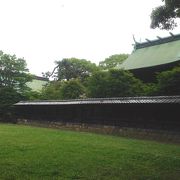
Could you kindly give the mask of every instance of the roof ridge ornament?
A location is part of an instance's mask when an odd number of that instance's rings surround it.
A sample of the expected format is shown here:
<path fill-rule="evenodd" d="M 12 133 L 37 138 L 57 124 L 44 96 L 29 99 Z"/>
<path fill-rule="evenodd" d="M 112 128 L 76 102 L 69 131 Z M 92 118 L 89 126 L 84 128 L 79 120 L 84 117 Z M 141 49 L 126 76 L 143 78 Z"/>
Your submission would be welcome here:
<path fill-rule="evenodd" d="M 153 42 L 152 41 L 146 38 L 145 40 L 149 43 Z"/>
<path fill-rule="evenodd" d="M 135 36 L 133 33 L 132 37 L 133 35 L 133 39 L 135 43 L 136 44 L 140 44 L 136 41 Z"/>
<path fill-rule="evenodd" d="M 176 36 L 171 32 L 168 33 L 173 37 Z"/>
<path fill-rule="evenodd" d="M 160 40 L 161 40 L 163 39 L 159 36 L 155 36 Z"/>
<path fill-rule="evenodd" d="M 135 36 L 134 34 L 132 35 L 133 37 L 134 44 L 131 44 L 134 46 L 134 50 L 136 50 L 138 45 L 139 43 L 140 45 L 140 43 L 136 41 Z"/>
<path fill-rule="evenodd" d="M 159 39 L 150 40 L 146 38 L 145 40 L 147 41 L 140 43 L 136 43 L 136 49 L 134 50 L 139 49 L 152 46 L 162 44 L 171 42 L 175 41 L 180 40 L 180 34 L 176 34 L 176 35 L 171 32 L 169 32 L 170 36 L 165 37 L 155 36 Z"/>

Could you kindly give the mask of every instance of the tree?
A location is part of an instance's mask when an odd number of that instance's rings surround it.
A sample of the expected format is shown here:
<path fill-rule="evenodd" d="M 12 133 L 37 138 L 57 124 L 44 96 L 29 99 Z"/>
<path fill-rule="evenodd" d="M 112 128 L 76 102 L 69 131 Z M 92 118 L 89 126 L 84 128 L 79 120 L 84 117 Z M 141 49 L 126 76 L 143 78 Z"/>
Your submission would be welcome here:
<path fill-rule="evenodd" d="M 71 79 L 80 78 L 78 79 L 82 80 L 89 76 L 94 72 L 98 70 L 98 67 L 93 63 L 84 59 L 71 58 L 69 59 L 64 59 L 60 61 L 56 61 L 57 67 L 57 72 L 55 76 L 58 80 L 65 80 L 69 81 Z"/>
<path fill-rule="evenodd" d="M 5 87 L 11 88 L 18 91 L 18 92 L 22 92 L 23 90 L 27 89 L 26 83 L 32 80 L 32 78 L 30 74 L 28 74 L 28 70 L 26 67 L 27 65 L 25 60 L 20 58 L 16 58 L 16 56 L 14 55 L 4 54 L 1 50 L 0 52 L 0 88 Z"/>
<path fill-rule="evenodd" d="M 112 70 L 102 72 L 98 72 L 92 75 L 89 79 L 88 92 L 88 96 L 91 97 L 95 98 L 114 97 L 135 96 L 143 95 L 144 91 L 144 87 L 142 82 L 138 79 L 133 76 L 133 74 L 127 71 L 114 69 L 110 69 Z"/>
<path fill-rule="evenodd" d="M 105 69 L 110 69 L 115 67 L 119 65 L 124 62 L 125 58 L 126 60 L 128 56 L 128 54 L 116 54 L 114 55 L 113 55 L 107 58 L 103 61 L 100 62 L 99 65 L 101 68 L 107 70 Z"/>
<path fill-rule="evenodd" d="M 41 92 L 30 90 L 26 91 L 23 93 L 23 94 L 27 101 L 28 100 L 38 100 L 42 99 L 42 95 Z"/>
<path fill-rule="evenodd" d="M 81 83 L 79 80 L 75 79 L 73 80 L 72 80 L 65 82 L 64 83 L 61 88 L 62 99 L 77 99 L 85 97 L 85 88 Z"/>
<path fill-rule="evenodd" d="M 14 55 L 13 56 L 8 54 L 6 54 L 1 51 L 0 52 L 0 118 L 7 115 L 11 114 L 12 109 L 11 105 L 25 98 L 24 95 L 26 90 L 28 90 L 28 87 L 26 86 L 26 82 L 30 81 L 32 76 L 28 74 L 28 70 L 26 67 L 26 63 L 24 59 L 18 58 Z"/>
<path fill-rule="evenodd" d="M 53 81 L 51 82 L 43 88 L 41 95 L 41 99 L 49 100 L 66 99 L 74 99 L 81 98 L 85 97 L 85 88 L 82 84 L 78 79 L 72 79 L 68 81 Z"/>
<path fill-rule="evenodd" d="M 156 95 L 180 95 L 180 66 L 179 66 L 177 67 L 176 67 L 171 70 L 166 71 L 162 72 L 157 75 L 157 83 L 156 87 L 157 85 L 156 91 Z"/>
<path fill-rule="evenodd" d="M 107 90 L 108 76 L 109 72 L 107 71 L 101 71 L 97 72 L 90 77 L 89 77 L 87 85 L 88 91 L 88 97 L 95 98 L 103 97 L 107 97 Z"/>
<path fill-rule="evenodd" d="M 151 28 L 157 28 L 169 30 L 172 29 L 177 26 L 176 22 L 175 21 L 176 18 L 180 18 L 180 4 L 179 0 L 162 0 L 165 4 L 161 6 L 157 7 L 152 11 L 151 16 Z"/>
<path fill-rule="evenodd" d="M 39 98 L 46 100 L 53 100 L 62 99 L 61 88 L 63 82 L 59 81 L 53 81 L 49 82 L 45 87 L 44 86 L 41 93 L 41 97 Z"/>
<path fill-rule="evenodd" d="M 19 93 L 15 90 L 11 88 L 7 87 L 1 87 L 0 90 L 0 121 L 5 120 L 5 119 L 9 121 L 12 120 L 10 121 L 14 121 L 16 120 L 12 118 L 12 110 L 13 112 L 12 104 L 21 100 L 25 98 Z"/>

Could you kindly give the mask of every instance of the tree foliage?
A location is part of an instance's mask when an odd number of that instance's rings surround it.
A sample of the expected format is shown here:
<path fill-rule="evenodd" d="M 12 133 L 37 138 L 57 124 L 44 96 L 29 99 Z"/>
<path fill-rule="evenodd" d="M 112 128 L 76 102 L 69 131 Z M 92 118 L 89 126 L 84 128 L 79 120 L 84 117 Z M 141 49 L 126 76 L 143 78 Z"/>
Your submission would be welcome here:
<path fill-rule="evenodd" d="M 42 99 L 42 92 L 40 91 L 34 91 L 30 89 L 30 90 L 24 92 L 23 94 L 27 101 L 28 100 L 38 100 Z"/>
<path fill-rule="evenodd" d="M 50 100 L 63 99 L 72 99 L 83 98 L 81 97 L 85 96 L 85 88 L 82 84 L 78 79 L 72 79 L 68 81 L 53 81 L 51 82 L 43 88 L 40 99 Z"/>
<path fill-rule="evenodd" d="M 110 69 L 115 67 L 119 65 L 124 62 L 125 58 L 126 60 L 128 56 L 128 54 L 116 54 L 114 55 L 113 55 L 107 58 L 103 61 L 100 62 L 99 65 L 101 68 L 107 70 L 105 69 Z"/>
<path fill-rule="evenodd" d="M 43 87 L 40 98 L 46 100 L 51 100 L 62 99 L 61 90 L 62 82 L 58 81 L 51 81 L 53 82 L 49 82 L 45 87 Z"/>
<path fill-rule="evenodd" d="M 89 78 L 88 93 L 89 97 L 97 98 L 104 97 L 115 97 L 134 96 L 138 96 L 143 94 L 144 92 L 144 87 L 142 82 L 133 76 L 133 74 L 127 71 L 111 69 L 111 70 L 102 72 L 98 72 L 94 74 Z"/>
<path fill-rule="evenodd" d="M 88 97 L 94 97 L 92 98 L 101 97 L 107 97 L 105 88 L 107 88 L 106 83 L 107 85 L 108 73 L 109 72 L 104 71 L 100 71 L 98 72 L 97 72 L 91 76 L 88 80 L 88 87 L 87 85 L 88 91 Z"/>
<path fill-rule="evenodd" d="M 29 89 L 26 85 L 27 82 L 31 80 L 31 75 L 28 74 L 28 70 L 26 67 L 26 63 L 24 59 L 18 58 L 14 55 L 13 56 L 8 54 L 6 54 L 1 51 L 0 52 L 0 119 L 5 116 L 10 115 L 12 111 L 12 109 L 11 105 L 25 98 L 25 91 Z"/>
<path fill-rule="evenodd" d="M 93 63 L 84 59 L 71 58 L 69 59 L 64 59 L 60 61 L 56 61 L 57 67 L 57 72 L 55 76 L 58 80 L 65 80 L 70 81 L 68 80 L 73 79 L 77 78 L 81 80 L 89 76 L 94 72 L 98 70 L 98 67 Z"/>
<path fill-rule="evenodd" d="M 0 121 L 4 120 L 5 119 L 9 121 L 11 120 L 14 121 L 12 118 L 12 110 L 13 110 L 11 106 L 16 102 L 20 101 L 21 100 L 25 98 L 22 95 L 12 88 L 6 87 L 1 87 L 0 90 Z"/>
<path fill-rule="evenodd" d="M 63 83 L 65 84 L 62 85 L 61 91 L 62 95 L 62 99 L 77 99 L 85 97 L 85 89 L 84 87 L 79 80 L 75 79 L 77 80 L 73 79 L 75 80 L 71 80 Z"/>
<path fill-rule="evenodd" d="M 25 60 L 20 58 L 16 58 L 16 56 L 14 55 L 4 54 L 1 50 L 0 53 L 0 88 L 5 87 L 11 88 L 16 90 L 19 92 L 21 92 L 27 88 L 26 83 L 32 79 L 30 75 L 26 72 L 28 72 L 28 70 L 26 67 L 27 65 Z"/>
<path fill-rule="evenodd" d="M 165 4 L 161 6 L 157 7 L 152 11 L 151 16 L 151 28 L 156 28 L 165 29 L 169 30 L 174 28 L 174 27 L 178 25 L 175 23 L 175 19 L 178 18 L 180 18 L 180 4 L 179 0 L 162 0 Z"/>
<path fill-rule="evenodd" d="M 162 72 L 157 75 L 157 86 L 156 91 L 155 91 L 157 95 L 180 95 L 180 66 L 176 67 L 171 70 L 166 71 Z"/>

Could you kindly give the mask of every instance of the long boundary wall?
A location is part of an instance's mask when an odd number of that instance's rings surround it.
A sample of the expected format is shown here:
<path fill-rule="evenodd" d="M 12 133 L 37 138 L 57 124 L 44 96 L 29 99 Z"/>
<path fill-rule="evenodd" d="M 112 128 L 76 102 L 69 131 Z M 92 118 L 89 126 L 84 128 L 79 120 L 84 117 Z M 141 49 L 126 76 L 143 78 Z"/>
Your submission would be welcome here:
<path fill-rule="evenodd" d="M 57 128 L 64 129 L 93 132 L 118 135 L 132 137 L 169 141 L 180 142 L 180 104 L 171 103 L 143 104 L 91 104 L 49 105 L 32 105 L 18 106 L 16 107 L 17 117 L 19 119 L 18 123 Z"/>

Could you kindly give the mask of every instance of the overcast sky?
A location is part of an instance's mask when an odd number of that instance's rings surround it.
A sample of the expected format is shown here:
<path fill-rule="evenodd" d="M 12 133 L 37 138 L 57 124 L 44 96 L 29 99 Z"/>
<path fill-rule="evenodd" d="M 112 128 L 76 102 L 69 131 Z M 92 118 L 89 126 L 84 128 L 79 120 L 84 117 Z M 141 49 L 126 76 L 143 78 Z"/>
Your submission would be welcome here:
<path fill-rule="evenodd" d="M 155 30 L 150 29 L 150 15 L 153 8 L 161 4 L 161 0 L 77 0 L 0 0 L 0 24 L 0 50 L 3 50 L 5 53 L 14 54 L 18 57 L 24 57 L 27 62 L 30 72 L 41 76 L 41 72 L 50 71 L 54 68 L 54 61 L 72 57 L 88 59 L 98 64 L 98 62 L 103 60 L 110 55 L 124 53 L 131 53 L 133 49 L 133 33 L 137 41 L 144 41 L 145 38 L 154 39 L 158 36 L 164 37 L 169 35 L 167 31 Z M 180 33 L 180 31 L 177 27 L 172 33 Z"/>

